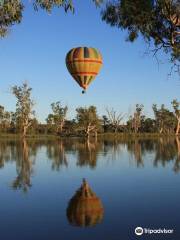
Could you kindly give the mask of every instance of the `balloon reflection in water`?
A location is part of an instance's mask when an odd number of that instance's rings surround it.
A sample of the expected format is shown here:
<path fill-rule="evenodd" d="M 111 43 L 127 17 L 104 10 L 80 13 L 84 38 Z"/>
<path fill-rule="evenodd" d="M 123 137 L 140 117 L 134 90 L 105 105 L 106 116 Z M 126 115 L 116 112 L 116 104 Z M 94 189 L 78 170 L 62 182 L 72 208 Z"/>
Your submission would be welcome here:
<path fill-rule="evenodd" d="M 81 186 L 77 191 L 75 195 L 73 196 L 69 202 L 67 210 L 67 217 L 70 224 L 73 225 L 81 227 L 87 227 L 94 226 L 102 221 L 104 213 L 104 211 L 103 206 L 101 201 L 91 189 L 89 185 L 85 179 L 83 179 L 83 182 Z"/>

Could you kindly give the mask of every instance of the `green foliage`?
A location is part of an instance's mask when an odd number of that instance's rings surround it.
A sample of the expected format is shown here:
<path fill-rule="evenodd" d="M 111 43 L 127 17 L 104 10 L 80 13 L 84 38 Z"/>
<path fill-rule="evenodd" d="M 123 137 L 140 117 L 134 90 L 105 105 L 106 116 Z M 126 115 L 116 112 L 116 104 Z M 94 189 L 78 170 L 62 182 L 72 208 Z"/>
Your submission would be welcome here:
<path fill-rule="evenodd" d="M 53 113 L 48 115 L 48 118 L 46 120 L 50 128 L 53 130 L 53 128 L 55 129 L 56 133 L 62 132 L 62 129 L 64 125 L 66 117 L 67 117 L 68 107 L 66 106 L 63 107 L 61 104 L 61 102 L 57 101 L 59 102 L 52 103 L 51 105 L 52 111 Z"/>
<path fill-rule="evenodd" d="M 89 135 L 89 133 L 93 131 L 96 133 L 100 126 L 100 120 L 97 114 L 97 110 L 95 106 L 91 106 L 87 108 L 85 108 L 81 107 L 76 109 L 77 115 L 76 117 L 78 125 L 79 125 L 80 129 L 84 130 L 87 135 Z"/>
<path fill-rule="evenodd" d="M 159 132 L 160 133 L 173 133 L 176 126 L 176 119 L 173 113 L 166 108 L 165 107 L 163 103 L 159 109 L 158 109 L 156 104 L 154 104 L 153 106 L 154 116 L 155 114 L 156 125 Z"/>
<path fill-rule="evenodd" d="M 136 104 L 136 108 L 133 116 L 130 116 L 130 118 L 128 122 L 128 126 L 129 124 L 131 128 L 135 133 L 138 133 L 139 129 L 140 130 L 143 120 L 144 122 L 145 116 L 142 115 L 142 113 L 144 106 L 141 104 Z"/>
<path fill-rule="evenodd" d="M 179 103 L 177 99 L 175 99 L 172 101 L 172 105 L 174 109 L 175 113 L 176 116 L 179 117 L 180 117 L 180 101 Z"/>
<path fill-rule="evenodd" d="M 180 60 L 180 2 L 177 0 L 117 0 L 108 2 L 105 9 L 102 13 L 102 19 L 112 26 L 115 26 L 124 30 L 128 30 L 128 36 L 127 40 L 132 42 L 136 40 L 140 34 L 144 37 L 145 41 L 149 43 L 153 42 L 155 47 L 155 54 L 159 49 L 163 49 L 167 53 L 171 53 L 171 61 Z"/>
<path fill-rule="evenodd" d="M 8 29 L 14 24 L 16 23 L 20 23 L 22 18 L 23 4 L 18 0 L 5 0 L 0 3 L 0 36 L 3 37 L 8 33 Z"/>
<path fill-rule="evenodd" d="M 77 115 L 77 121 L 79 124 L 80 125 L 86 126 L 90 124 L 89 123 L 93 124 L 93 125 L 98 123 L 99 121 L 99 119 L 97 115 L 97 111 L 95 106 L 91 106 L 87 108 L 85 108 L 81 107 L 76 109 Z"/>
<path fill-rule="evenodd" d="M 36 10 L 38 10 L 40 8 L 46 10 L 47 12 L 51 12 L 54 7 L 63 7 L 66 12 L 69 10 L 72 11 L 74 11 L 74 8 L 72 0 L 35 0 L 33 3 L 35 11 Z"/>
<path fill-rule="evenodd" d="M 22 0 L 1 0 L 0 3 L 0 37 L 4 37 L 6 36 L 8 32 L 10 27 L 11 27 L 15 24 L 19 24 L 20 23 L 22 19 L 23 11 L 25 7 Z M 74 9 L 73 0 L 31 0 L 32 4 L 34 8 L 34 10 L 39 11 L 37 10 L 42 9 L 48 12 L 52 12 L 52 11 L 55 7 L 62 8 L 67 12 L 69 11 L 74 12 Z M 98 6 L 104 1 L 102 0 L 93 0 L 94 3 Z"/>

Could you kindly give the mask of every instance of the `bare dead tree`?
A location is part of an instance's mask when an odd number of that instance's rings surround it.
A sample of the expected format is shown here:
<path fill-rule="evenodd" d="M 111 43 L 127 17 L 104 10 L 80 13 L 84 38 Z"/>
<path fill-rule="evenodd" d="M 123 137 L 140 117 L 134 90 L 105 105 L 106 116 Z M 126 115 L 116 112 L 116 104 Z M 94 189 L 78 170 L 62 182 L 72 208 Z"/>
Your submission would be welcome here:
<path fill-rule="evenodd" d="M 117 113 L 117 111 L 115 111 L 112 107 L 111 109 L 107 108 L 106 109 L 106 113 L 107 111 L 108 119 L 111 126 L 112 124 L 113 130 L 114 128 L 114 133 L 118 133 L 117 132 L 121 125 L 122 121 L 124 117 L 124 114 L 122 113 Z"/>

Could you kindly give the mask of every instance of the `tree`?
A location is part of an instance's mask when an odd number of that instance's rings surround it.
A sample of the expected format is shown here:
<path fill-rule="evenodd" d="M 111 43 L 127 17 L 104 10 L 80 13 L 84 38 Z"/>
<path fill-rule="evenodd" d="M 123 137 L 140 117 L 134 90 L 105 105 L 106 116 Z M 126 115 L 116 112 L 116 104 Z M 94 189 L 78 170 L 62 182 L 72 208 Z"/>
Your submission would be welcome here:
<path fill-rule="evenodd" d="M 19 126 L 23 136 L 24 137 L 26 136 L 28 128 L 31 126 L 32 121 L 32 117 L 33 117 L 35 113 L 33 110 L 34 105 L 34 101 L 31 98 L 31 94 L 32 88 L 29 87 L 27 83 L 23 83 L 22 86 L 13 86 L 12 88 L 12 92 L 14 96 L 15 96 L 17 100 L 16 107 L 16 125 L 18 125 Z"/>
<path fill-rule="evenodd" d="M 3 37 L 7 35 L 9 28 L 15 24 L 17 24 L 21 23 L 23 14 L 23 9 L 24 11 L 25 7 L 23 3 L 23 0 L 1 0 L 0 3 L 0 37 Z M 73 0 L 31 0 L 32 4 L 35 10 L 37 11 L 40 9 L 46 10 L 47 12 L 51 12 L 55 7 L 59 7 L 63 8 L 66 12 L 70 10 L 70 11 L 74 12 Z M 96 5 L 98 5 L 103 1 L 101 0 L 93 0 L 93 3 L 94 1 Z"/>
<path fill-rule="evenodd" d="M 180 101 L 179 103 L 177 99 L 176 99 L 172 101 L 172 104 L 174 109 L 174 113 L 177 120 L 176 135 L 178 135 L 180 131 Z"/>
<path fill-rule="evenodd" d="M 62 103 L 58 101 L 59 102 L 52 103 L 51 105 L 52 111 L 53 113 L 48 115 L 48 118 L 46 120 L 48 124 L 53 125 L 55 126 L 55 130 L 57 134 L 62 132 L 65 121 L 67 116 L 68 108 L 69 107 L 65 106 L 64 107 L 60 104 Z"/>
<path fill-rule="evenodd" d="M 144 116 L 141 120 L 141 132 L 150 133 L 155 133 L 156 131 L 156 122 L 155 120 L 151 118 L 147 118 Z"/>
<path fill-rule="evenodd" d="M 79 126 L 85 133 L 88 138 L 90 134 L 92 132 L 94 132 L 96 136 L 98 130 L 100 126 L 100 120 L 97 114 L 97 111 L 95 106 L 91 106 L 88 108 L 83 108 L 81 107 L 76 109 L 77 114 L 76 118 Z"/>
<path fill-rule="evenodd" d="M 106 132 L 108 127 L 109 123 L 108 117 L 105 115 L 103 115 L 102 118 L 102 120 L 104 132 Z"/>
<path fill-rule="evenodd" d="M 142 114 L 142 113 L 144 106 L 141 104 L 136 104 L 136 109 L 134 113 L 134 116 L 132 118 L 132 129 L 133 129 L 135 133 L 139 133 L 138 132 L 141 126 Z"/>
<path fill-rule="evenodd" d="M 16 23 L 20 23 L 22 18 L 23 4 L 18 0 L 2 0 L 4 1 L 0 1 L 0 36 L 3 37 L 6 35 L 7 35 L 9 27 Z"/>
<path fill-rule="evenodd" d="M 122 121 L 124 117 L 125 116 L 121 113 L 117 113 L 113 108 L 111 109 L 106 108 L 106 110 L 108 117 L 109 122 L 112 127 L 114 131 L 114 133 L 118 133 L 117 132 L 121 125 Z"/>
<path fill-rule="evenodd" d="M 171 61 L 177 64 L 180 59 L 180 4 L 179 0 L 117 0 L 108 2 L 104 11 L 102 11 L 102 19 L 112 26 L 115 26 L 124 30 L 128 30 L 128 36 L 127 40 L 133 42 L 137 39 L 139 35 L 142 35 L 145 41 L 150 44 L 153 42 L 154 44 L 154 53 L 161 49 L 163 49 L 166 53 L 170 53 L 171 57 Z"/>
<path fill-rule="evenodd" d="M 12 116 L 11 114 L 13 113 L 6 111 L 4 107 L 0 105 L 0 131 L 7 132 L 8 132 L 11 126 Z"/>
<path fill-rule="evenodd" d="M 154 114 L 155 116 L 156 124 L 158 131 L 160 134 L 165 133 L 174 133 L 174 129 L 176 124 L 176 119 L 173 113 L 167 109 L 165 107 L 163 103 L 159 109 L 158 109 L 156 104 L 153 104 L 152 109 L 153 107 Z"/>

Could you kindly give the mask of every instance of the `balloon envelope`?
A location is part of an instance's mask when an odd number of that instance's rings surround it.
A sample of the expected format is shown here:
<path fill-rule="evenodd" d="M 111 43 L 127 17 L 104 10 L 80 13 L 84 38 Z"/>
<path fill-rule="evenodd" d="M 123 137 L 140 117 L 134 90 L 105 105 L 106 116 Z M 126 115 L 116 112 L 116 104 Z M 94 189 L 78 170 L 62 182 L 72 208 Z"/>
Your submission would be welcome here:
<path fill-rule="evenodd" d="M 66 57 L 66 65 L 68 70 L 77 83 L 84 89 L 86 90 L 89 85 L 95 78 L 99 72 L 101 68 L 102 64 L 102 57 L 100 53 L 97 49 L 93 48 L 83 47 L 77 47 L 79 48 L 74 48 L 69 51 Z"/>

